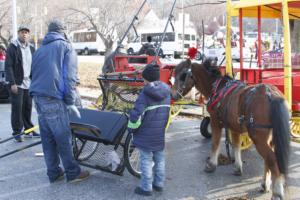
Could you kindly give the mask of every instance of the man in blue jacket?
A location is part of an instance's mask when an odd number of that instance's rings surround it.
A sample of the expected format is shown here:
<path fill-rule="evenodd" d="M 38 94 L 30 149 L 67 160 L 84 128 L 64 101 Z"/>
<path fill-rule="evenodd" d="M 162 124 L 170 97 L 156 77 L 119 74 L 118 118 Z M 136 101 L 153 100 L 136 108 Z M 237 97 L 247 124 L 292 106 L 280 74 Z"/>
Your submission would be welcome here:
<path fill-rule="evenodd" d="M 59 166 L 61 158 L 66 174 L 66 178 L 68 182 L 76 182 L 86 179 L 89 175 L 89 171 L 81 171 L 80 167 L 73 157 L 71 141 L 71 133 L 68 112 L 72 111 L 80 118 L 80 114 L 75 105 L 76 91 L 75 91 L 77 75 L 77 57 L 75 52 L 70 43 L 67 39 L 64 33 L 65 29 L 61 22 L 54 20 L 48 25 L 48 32 L 45 37 L 41 46 L 36 52 L 33 57 L 32 66 L 32 81 L 30 89 L 30 93 L 34 98 L 38 114 L 39 124 L 45 161 L 47 166 L 47 172 L 50 182 L 55 182 L 64 178 L 64 172 Z"/>
<path fill-rule="evenodd" d="M 128 127 L 133 134 L 133 143 L 138 148 L 140 153 L 141 178 L 140 187 L 135 188 L 135 193 L 146 196 L 152 195 L 152 189 L 160 192 L 163 190 L 165 175 L 165 159 L 164 155 L 165 141 L 165 129 L 168 121 L 170 109 L 170 89 L 168 85 L 160 81 L 160 70 L 158 65 L 148 64 L 142 73 L 142 77 L 144 78 L 145 85 L 140 94 L 133 108 L 130 113 L 130 117 Z M 154 175 L 151 174 L 153 170 Z"/>

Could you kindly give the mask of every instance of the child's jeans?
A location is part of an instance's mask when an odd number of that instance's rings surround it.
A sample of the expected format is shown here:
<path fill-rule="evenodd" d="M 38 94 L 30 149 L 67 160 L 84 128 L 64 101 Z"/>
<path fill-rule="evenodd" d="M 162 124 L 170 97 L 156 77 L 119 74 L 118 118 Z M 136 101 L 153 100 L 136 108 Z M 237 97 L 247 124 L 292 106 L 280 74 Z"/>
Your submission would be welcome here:
<path fill-rule="evenodd" d="M 140 187 L 145 191 L 152 191 L 152 184 L 156 186 L 162 187 L 164 186 L 165 174 L 165 161 L 164 150 L 160 151 L 154 151 L 154 152 L 142 150 L 143 149 L 139 149 L 140 154 L 141 174 L 141 178 Z M 153 167 L 153 163 L 154 161 L 154 165 Z M 154 176 L 153 174 L 154 171 Z"/>

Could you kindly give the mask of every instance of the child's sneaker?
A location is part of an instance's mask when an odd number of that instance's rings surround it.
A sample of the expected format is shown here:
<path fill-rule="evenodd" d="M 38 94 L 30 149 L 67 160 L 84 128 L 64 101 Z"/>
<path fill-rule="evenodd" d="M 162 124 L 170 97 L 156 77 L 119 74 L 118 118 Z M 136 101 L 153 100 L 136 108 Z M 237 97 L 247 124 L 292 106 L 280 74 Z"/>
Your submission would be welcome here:
<path fill-rule="evenodd" d="M 158 192 L 162 192 L 163 191 L 163 187 L 158 186 L 154 185 L 152 185 L 153 189 Z"/>
<path fill-rule="evenodd" d="M 144 196 L 151 196 L 152 194 L 152 192 L 150 191 L 146 191 L 139 187 L 136 187 L 134 191 L 136 194 Z"/>

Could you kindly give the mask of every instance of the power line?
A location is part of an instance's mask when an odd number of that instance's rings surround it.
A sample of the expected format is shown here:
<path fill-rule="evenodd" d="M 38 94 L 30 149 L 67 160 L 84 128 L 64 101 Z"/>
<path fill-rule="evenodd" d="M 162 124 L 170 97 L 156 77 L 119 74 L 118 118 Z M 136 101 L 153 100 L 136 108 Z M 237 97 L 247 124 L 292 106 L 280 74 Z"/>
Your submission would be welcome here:
<path fill-rule="evenodd" d="M 189 8 L 202 5 L 217 5 L 226 3 L 226 1 L 219 1 L 217 2 L 209 2 L 197 3 L 189 5 L 183 7 L 183 9 Z M 178 9 L 182 9 L 182 7 L 175 7 Z"/>

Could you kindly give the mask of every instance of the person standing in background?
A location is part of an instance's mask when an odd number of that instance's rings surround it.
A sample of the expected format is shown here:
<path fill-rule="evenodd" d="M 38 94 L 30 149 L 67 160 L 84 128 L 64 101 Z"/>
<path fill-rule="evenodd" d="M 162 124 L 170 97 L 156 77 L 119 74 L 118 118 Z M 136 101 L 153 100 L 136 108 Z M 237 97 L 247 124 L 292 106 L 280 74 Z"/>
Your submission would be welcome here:
<path fill-rule="evenodd" d="M 23 128 L 28 129 L 33 127 L 33 123 L 31 121 L 32 103 L 32 99 L 29 94 L 29 89 L 31 82 L 31 70 L 32 56 L 35 50 L 33 46 L 29 42 L 30 33 L 30 29 L 26 26 L 20 26 L 18 30 L 18 39 L 14 41 L 9 45 L 7 49 L 5 65 L 6 79 L 10 86 L 11 106 L 11 124 L 13 131 L 13 137 L 14 135 L 17 142 L 23 142 L 22 137 L 18 134 L 22 133 Z M 34 137 L 39 137 L 40 135 L 32 131 L 31 136 Z"/>

